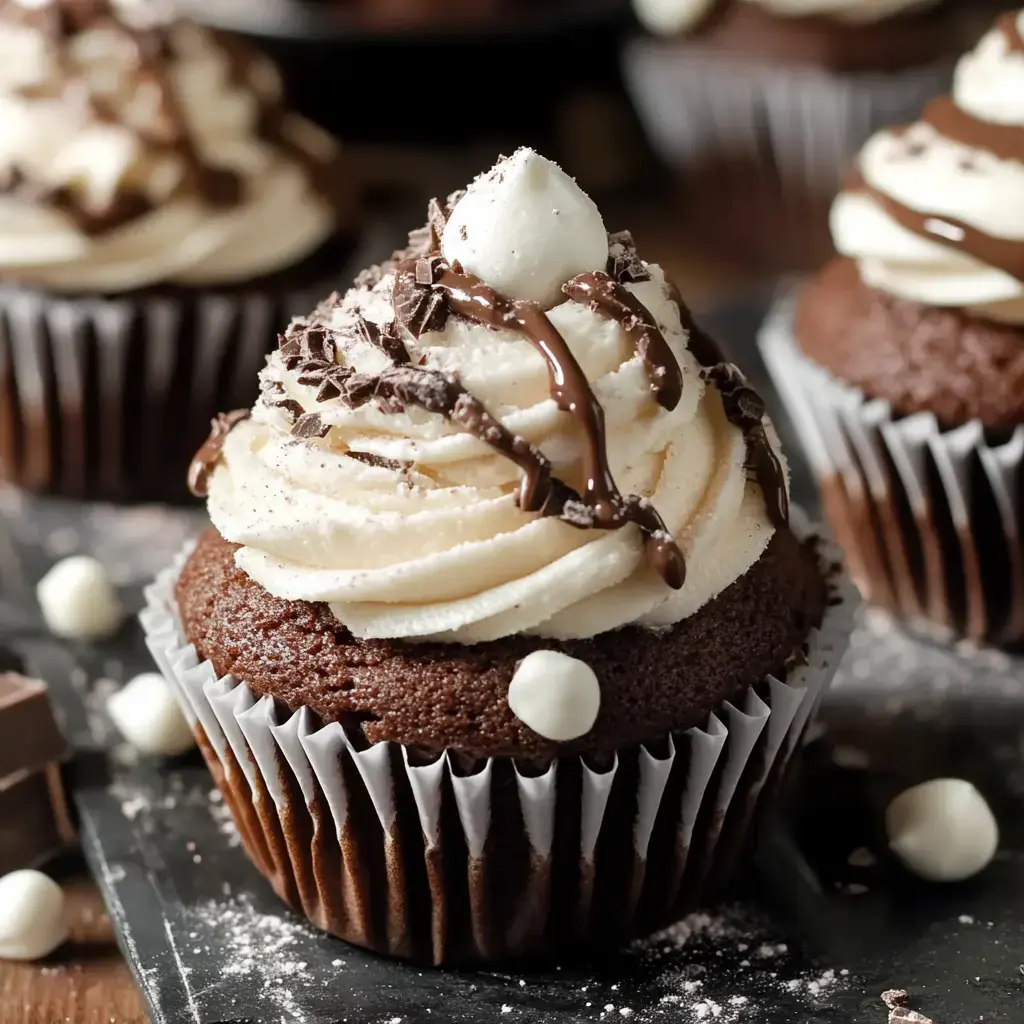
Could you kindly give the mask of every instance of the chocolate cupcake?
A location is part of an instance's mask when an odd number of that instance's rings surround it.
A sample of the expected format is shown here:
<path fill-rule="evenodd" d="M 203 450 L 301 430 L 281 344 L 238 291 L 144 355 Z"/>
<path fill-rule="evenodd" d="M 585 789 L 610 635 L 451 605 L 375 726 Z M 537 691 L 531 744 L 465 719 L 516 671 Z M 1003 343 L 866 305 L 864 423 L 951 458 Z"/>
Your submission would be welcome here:
<path fill-rule="evenodd" d="M 955 54 L 983 32 L 982 4 L 931 0 L 633 0 L 638 17 L 654 38 L 634 38 L 624 54 L 627 82 L 652 143 L 667 163 L 681 174 L 688 230 L 732 259 L 774 270 L 817 266 L 828 257 L 828 209 L 844 168 L 876 127 L 915 116 L 925 101 L 947 88 Z"/>
<path fill-rule="evenodd" d="M 861 152 L 856 175 L 832 207 L 832 227 L 840 256 L 776 312 L 764 333 L 763 352 L 786 399 L 822 487 L 825 505 L 863 592 L 872 601 L 911 621 L 929 620 L 951 633 L 1000 646 L 1024 642 L 1024 502 L 1020 467 L 1024 448 L 1024 222 L 1016 221 L 1015 204 L 1024 202 L 1024 115 L 1017 100 L 1024 77 L 1024 13 L 1006 14 L 957 68 L 954 91 L 930 103 L 917 123 L 877 133 Z"/>
<path fill-rule="evenodd" d="M 275 341 L 275 329 L 337 274 L 351 247 L 354 207 L 335 141 L 285 109 L 274 66 L 235 42 L 187 22 L 159 20 L 159 6 L 53 0 L 29 5 L 9 0 L 0 5 L 0 43 L 11 56 L 0 78 L 0 238 L 0 468 L 5 478 L 27 489 L 89 498 L 172 499 L 186 496 L 178 479 L 197 443 L 195 432 L 221 408 L 252 401 L 254 377 Z"/>
<path fill-rule="evenodd" d="M 666 923 L 725 882 L 797 745 L 843 647 L 851 607 L 826 546 L 789 509 L 785 468 L 759 398 L 697 328 L 661 270 L 640 260 L 627 233 L 608 235 L 596 206 L 558 167 L 525 148 L 431 211 L 429 226 L 410 236 L 410 247 L 291 325 L 264 372 L 256 408 L 222 419 L 192 469 L 215 526 L 150 589 L 143 621 L 151 650 L 178 692 L 253 860 L 283 898 L 333 934 L 382 952 L 441 965 L 542 954 L 616 939 Z"/>

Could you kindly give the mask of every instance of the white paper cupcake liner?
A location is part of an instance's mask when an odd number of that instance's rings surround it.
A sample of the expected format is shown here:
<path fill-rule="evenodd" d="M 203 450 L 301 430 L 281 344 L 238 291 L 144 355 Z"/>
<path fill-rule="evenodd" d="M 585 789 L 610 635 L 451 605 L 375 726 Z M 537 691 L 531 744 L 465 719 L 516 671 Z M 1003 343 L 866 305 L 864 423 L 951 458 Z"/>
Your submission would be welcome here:
<path fill-rule="evenodd" d="M 760 336 L 760 349 L 821 487 L 824 509 L 864 597 L 914 624 L 997 646 L 1014 646 L 1024 642 L 1024 425 L 1002 444 L 990 444 L 979 421 L 944 431 L 932 414 L 922 413 L 900 418 L 884 400 L 871 400 L 804 357 L 793 336 L 794 295 L 781 299 L 766 321 Z"/>
<path fill-rule="evenodd" d="M 438 965 L 541 955 L 625 936 L 672 921 L 724 882 L 739 857 L 764 793 L 773 792 L 845 650 L 856 600 L 851 585 L 842 583 L 821 627 L 808 637 L 806 662 L 783 681 L 770 676 L 734 703 L 725 703 L 700 727 L 666 737 L 664 742 L 620 751 L 605 764 L 570 756 L 541 766 L 495 757 L 467 772 L 450 753 L 431 760 L 390 742 L 367 746 L 337 723 L 322 726 L 307 707 L 292 712 L 201 660 L 182 632 L 172 592 L 188 550 L 148 588 L 141 620 L 154 661 L 172 684 L 233 814 L 248 853 L 282 898 L 330 933 L 378 951 Z M 835 551 L 822 550 L 822 564 L 834 564 Z"/>
<path fill-rule="evenodd" d="M 623 61 L 625 79 L 647 133 L 658 154 L 671 166 L 695 170 L 711 156 L 723 153 L 773 167 L 784 183 L 831 197 L 839 187 L 842 174 L 865 141 L 878 128 L 915 119 L 926 102 L 949 87 L 953 68 L 951 61 L 890 73 L 835 73 L 821 67 L 760 63 L 752 59 L 709 53 L 686 43 L 638 37 L 626 44 Z"/>
<path fill-rule="evenodd" d="M 0 287 L 0 475 L 29 490 L 73 497 L 124 500 L 180 500 L 186 497 L 184 481 L 188 463 L 208 432 L 210 419 L 221 411 L 250 405 L 255 397 L 257 375 L 280 330 L 294 314 L 307 312 L 326 289 L 318 287 L 274 296 L 251 292 L 143 294 L 121 298 L 63 298 L 12 286 Z"/>

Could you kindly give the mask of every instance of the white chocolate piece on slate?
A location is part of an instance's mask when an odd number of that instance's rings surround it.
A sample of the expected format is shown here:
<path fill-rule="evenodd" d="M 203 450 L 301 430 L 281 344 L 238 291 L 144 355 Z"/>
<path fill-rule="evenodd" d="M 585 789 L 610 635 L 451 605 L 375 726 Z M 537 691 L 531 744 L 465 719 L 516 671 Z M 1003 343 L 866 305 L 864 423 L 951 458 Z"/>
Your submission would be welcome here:
<path fill-rule="evenodd" d="M 60 887 L 43 873 L 31 870 L 19 870 L 0 878 L 0 959 L 26 961 L 42 959 L 66 941 L 68 934 L 64 895 Z"/>
<path fill-rule="evenodd" d="M 886 827 L 891 849 L 910 871 L 930 881 L 949 882 L 964 880 L 982 871 L 993 858 L 999 843 L 999 830 L 991 809 L 981 794 L 969 781 L 940 777 L 904 791 L 891 802 L 886 812 Z"/>
<path fill-rule="evenodd" d="M 597 718 L 601 700 L 600 686 L 594 671 L 584 662 L 556 651 L 542 650 L 531 653 L 519 663 L 509 687 L 508 702 L 512 711 L 522 722 L 539 735 L 552 741 L 563 742 L 578 738 L 589 732 Z"/>
<path fill-rule="evenodd" d="M 116 727 L 131 745 L 144 754 L 169 757 L 183 754 L 195 745 L 194 736 L 166 679 L 160 673 L 145 673 L 134 678 L 108 699 L 107 710 Z"/>
<path fill-rule="evenodd" d="M 60 561 L 50 569 L 37 586 L 37 596 L 47 627 L 56 635 L 67 639 L 86 640 L 98 639 L 112 635 L 118 628 L 123 618 L 123 610 L 115 588 L 102 564 L 88 556 L 75 556 Z"/>

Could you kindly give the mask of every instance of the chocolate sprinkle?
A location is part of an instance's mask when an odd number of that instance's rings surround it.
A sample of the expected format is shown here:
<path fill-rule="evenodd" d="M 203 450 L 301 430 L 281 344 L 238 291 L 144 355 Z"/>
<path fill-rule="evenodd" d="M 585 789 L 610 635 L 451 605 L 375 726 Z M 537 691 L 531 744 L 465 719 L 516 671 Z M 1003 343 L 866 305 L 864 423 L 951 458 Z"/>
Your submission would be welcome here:
<path fill-rule="evenodd" d="M 237 424 L 249 418 L 251 414 L 249 409 L 241 409 L 221 414 L 211 421 L 211 431 L 207 440 L 199 449 L 191 462 L 188 474 L 188 486 L 191 493 L 197 497 L 207 497 L 209 480 L 221 457 L 224 443 L 228 435 Z"/>

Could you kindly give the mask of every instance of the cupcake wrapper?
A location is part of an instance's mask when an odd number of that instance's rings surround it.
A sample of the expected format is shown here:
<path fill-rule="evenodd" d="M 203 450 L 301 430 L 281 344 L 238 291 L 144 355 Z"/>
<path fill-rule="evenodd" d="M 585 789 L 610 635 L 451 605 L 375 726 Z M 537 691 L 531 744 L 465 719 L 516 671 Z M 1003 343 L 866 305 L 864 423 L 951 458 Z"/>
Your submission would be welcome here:
<path fill-rule="evenodd" d="M 706 724 L 651 745 L 621 750 L 603 764 L 569 756 L 538 767 L 495 757 L 468 769 L 451 753 L 427 762 L 414 751 L 391 743 L 359 744 L 337 722 L 323 727 L 307 707 L 291 713 L 268 697 L 259 698 L 231 676 L 218 679 L 212 663 L 200 661 L 179 626 L 172 589 L 188 551 L 148 589 L 141 619 L 150 650 L 179 699 L 230 807 L 249 855 L 282 898 L 328 932 L 380 952 L 439 965 L 542 955 L 615 939 L 668 923 L 724 882 L 736 864 L 763 796 L 774 791 L 845 648 L 854 604 L 848 586 L 808 641 L 807 662 L 786 683 L 772 677 L 709 716 Z"/>
<path fill-rule="evenodd" d="M 941 429 L 934 415 L 923 413 L 899 418 L 887 402 L 869 399 L 802 356 L 792 331 L 795 298 L 789 295 L 776 306 L 761 331 L 760 348 L 821 488 L 824 508 L 865 598 L 920 627 L 999 646 L 1014 646 L 1024 641 L 1024 470 L 1024 427 L 1018 428 L 1006 443 L 991 445 L 977 420 L 952 430 Z"/>
<path fill-rule="evenodd" d="M 182 500 L 185 496 L 184 475 L 192 455 L 207 433 L 209 420 L 220 411 L 250 405 L 255 397 L 256 379 L 280 327 L 315 303 L 319 288 L 274 298 L 256 292 L 149 295 L 119 298 L 59 298 L 14 287 L 0 287 L 0 474 L 29 490 L 82 498 Z"/>
<path fill-rule="evenodd" d="M 841 174 L 867 138 L 881 126 L 916 119 L 925 103 L 950 85 L 953 63 L 947 62 L 891 73 L 836 74 L 820 67 L 768 64 L 704 52 L 689 45 L 636 37 L 626 45 L 623 61 L 626 82 L 652 144 L 667 164 L 689 170 L 698 167 L 712 154 L 723 153 L 773 167 L 784 183 L 830 196 L 839 188 Z"/>

